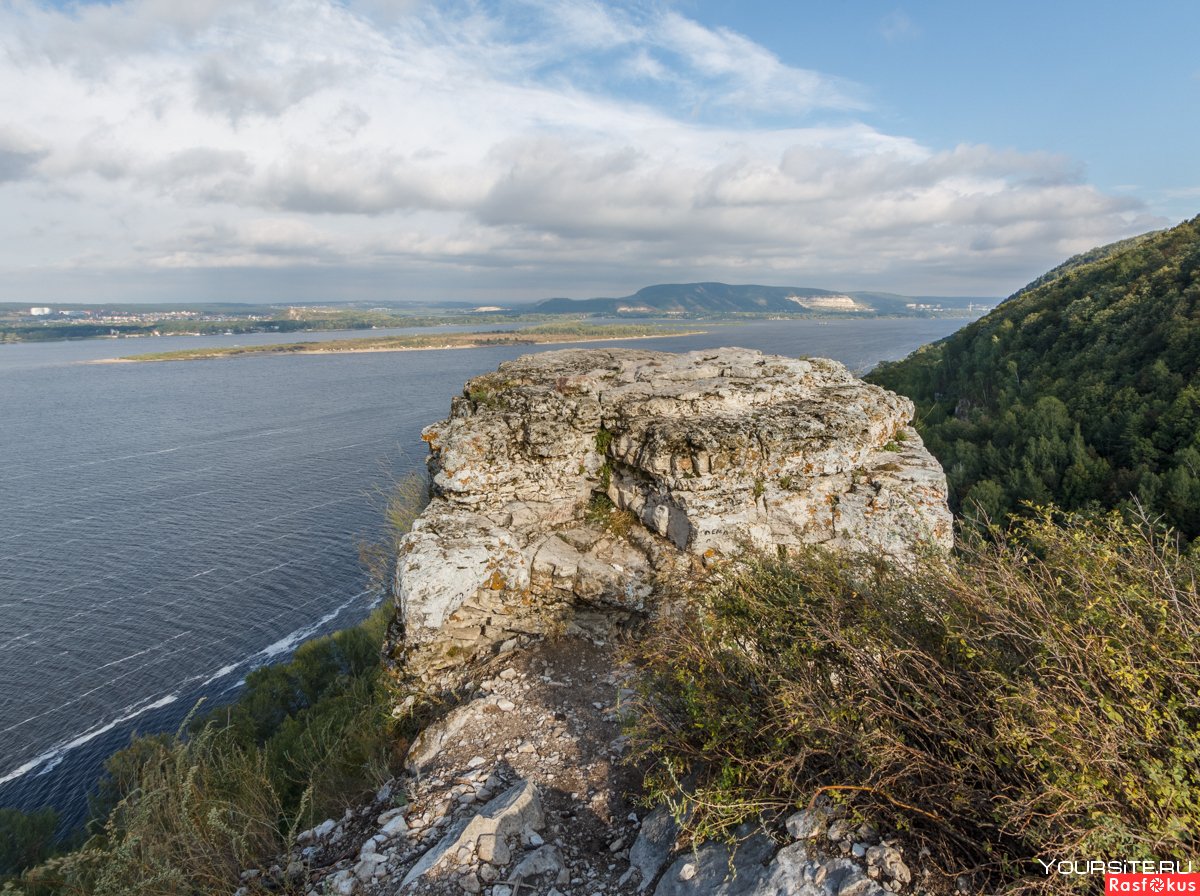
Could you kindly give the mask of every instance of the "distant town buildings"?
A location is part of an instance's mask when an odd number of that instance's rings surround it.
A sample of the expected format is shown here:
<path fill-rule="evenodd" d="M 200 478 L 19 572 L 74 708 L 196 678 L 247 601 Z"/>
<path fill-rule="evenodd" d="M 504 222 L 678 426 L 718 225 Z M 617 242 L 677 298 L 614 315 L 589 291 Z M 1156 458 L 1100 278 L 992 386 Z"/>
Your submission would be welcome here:
<path fill-rule="evenodd" d="M 38 306 L 36 307 L 31 307 L 29 311 L 31 316 L 43 316 L 50 315 L 53 310 L 49 307 Z"/>
<path fill-rule="evenodd" d="M 944 312 L 946 309 L 941 303 L 917 303 L 906 303 L 905 308 L 912 311 L 931 312 Z M 984 313 L 991 310 L 993 306 L 984 304 L 974 303 L 969 303 L 965 308 L 966 311 Z"/>

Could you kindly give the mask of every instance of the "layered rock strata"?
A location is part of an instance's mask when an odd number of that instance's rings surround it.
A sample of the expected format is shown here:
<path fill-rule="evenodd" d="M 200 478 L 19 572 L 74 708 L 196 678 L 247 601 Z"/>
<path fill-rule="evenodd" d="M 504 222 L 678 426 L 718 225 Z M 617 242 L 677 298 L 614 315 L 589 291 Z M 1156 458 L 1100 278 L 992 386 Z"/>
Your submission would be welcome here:
<path fill-rule="evenodd" d="M 447 419 L 424 430 L 436 496 L 401 544 L 396 573 L 399 619 L 389 650 L 412 676 L 444 685 L 467 658 L 513 648 L 551 630 L 588 630 L 646 610 L 658 574 L 753 548 L 786 549 L 811 544 L 876 552 L 910 563 L 922 550 L 948 548 L 952 532 L 943 472 L 910 425 L 914 407 L 907 399 L 862 382 L 833 360 L 776 357 L 737 348 L 674 355 L 650 350 L 560 350 L 522 357 L 468 382 Z"/>

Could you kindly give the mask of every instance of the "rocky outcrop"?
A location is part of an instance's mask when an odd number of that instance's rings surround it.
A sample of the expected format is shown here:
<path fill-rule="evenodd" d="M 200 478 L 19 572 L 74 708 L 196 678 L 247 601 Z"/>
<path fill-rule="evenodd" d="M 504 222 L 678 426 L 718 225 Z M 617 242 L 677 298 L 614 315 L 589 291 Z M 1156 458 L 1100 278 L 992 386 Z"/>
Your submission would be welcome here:
<path fill-rule="evenodd" d="M 948 547 L 952 535 L 944 475 L 910 425 L 913 409 L 909 400 L 862 382 L 833 360 L 784 358 L 736 348 L 684 354 L 615 349 L 557 351 L 522 357 L 468 383 L 446 419 L 425 429 L 436 496 L 401 544 L 396 573 L 400 620 L 389 649 L 411 675 L 444 686 L 469 657 L 511 649 L 549 631 L 593 630 L 646 610 L 657 576 L 699 562 L 711 562 L 750 547 L 776 549 L 811 544 L 877 552 L 908 562 L 922 550 Z"/>
<path fill-rule="evenodd" d="M 639 799 L 642 774 L 626 756 L 634 669 L 622 660 L 609 629 L 653 610 L 658 577 L 715 563 L 749 547 L 786 550 L 813 543 L 886 554 L 904 562 L 948 546 L 952 531 L 942 472 L 909 425 L 913 407 L 906 399 L 856 380 L 840 364 L 725 349 L 684 355 L 622 350 L 552 352 L 518 359 L 468 383 L 446 420 L 425 429 L 436 495 L 401 543 L 396 569 L 397 619 L 385 648 L 410 690 L 454 691 L 446 712 L 416 736 L 406 755 L 406 774 L 380 790 L 376 800 L 300 834 L 295 850 L 270 869 L 249 869 L 240 896 L 268 888 L 347 896 L 596 896 L 882 896 L 922 885 L 926 874 L 913 875 L 898 841 L 885 840 L 824 802 L 787 817 L 764 817 L 737 833 L 738 844 L 688 843 L 666 806 L 647 812 Z"/>
<path fill-rule="evenodd" d="M 711 841 L 690 846 L 665 806 L 647 812 L 638 799 L 640 774 L 626 758 L 628 742 L 622 731 L 624 700 L 635 671 L 618 660 L 614 646 L 565 637 L 512 654 L 481 678 L 463 704 L 424 731 L 408 757 L 409 773 L 383 788 L 374 801 L 298 835 L 296 849 L 273 868 L 247 871 L 247 885 L 237 896 L 283 890 L 318 896 L 459 896 L 464 893 L 500 896 L 883 896 L 889 892 L 924 896 L 933 878 L 910 859 L 899 842 L 885 838 L 826 801 L 782 818 L 771 816 L 736 831 L 737 847 Z"/>

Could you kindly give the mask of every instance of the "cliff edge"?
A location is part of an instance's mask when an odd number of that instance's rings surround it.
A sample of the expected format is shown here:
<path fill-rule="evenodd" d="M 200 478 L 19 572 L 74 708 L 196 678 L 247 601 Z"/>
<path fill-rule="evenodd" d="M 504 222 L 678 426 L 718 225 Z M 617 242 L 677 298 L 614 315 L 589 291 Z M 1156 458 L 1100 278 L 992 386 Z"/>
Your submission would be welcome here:
<path fill-rule="evenodd" d="M 399 615 L 386 650 L 419 690 L 452 690 L 467 662 L 515 648 L 552 631 L 597 633 L 648 610 L 657 577 L 696 563 L 711 563 L 747 548 L 786 549 L 809 544 L 875 552 L 909 563 L 921 550 L 949 548 L 953 534 L 944 474 L 910 425 L 914 408 L 908 399 L 860 381 L 834 360 L 789 358 L 727 348 L 683 354 L 619 349 L 554 351 L 519 358 L 468 382 L 447 419 L 424 429 L 435 496 L 401 545 L 395 578 Z"/>
<path fill-rule="evenodd" d="M 381 790 L 376 802 L 303 833 L 289 864 L 311 894 L 449 896 L 457 894 L 576 896 L 708 896 L 878 896 L 907 890 L 914 878 L 900 843 L 854 823 L 825 804 L 739 832 L 739 848 L 709 842 L 688 849 L 668 809 L 639 805 L 641 775 L 623 756 L 629 743 L 621 730 L 635 672 L 621 661 L 620 636 L 656 610 L 656 586 L 664 576 L 692 573 L 749 549 L 785 550 L 812 543 L 884 554 L 904 564 L 950 546 L 952 528 L 942 471 L 910 426 L 913 407 L 906 399 L 856 379 L 836 362 L 725 349 L 684 354 L 626 350 L 557 351 L 519 358 L 468 382 L 447 419 L 425 429 L 435 496 L 400 544 L 395 575 L 397 614 L 384 649 L 399 686 L 395 714 L 439 702 L 453 707 L 418 735 L 406 754 L 407 775 Z"/>

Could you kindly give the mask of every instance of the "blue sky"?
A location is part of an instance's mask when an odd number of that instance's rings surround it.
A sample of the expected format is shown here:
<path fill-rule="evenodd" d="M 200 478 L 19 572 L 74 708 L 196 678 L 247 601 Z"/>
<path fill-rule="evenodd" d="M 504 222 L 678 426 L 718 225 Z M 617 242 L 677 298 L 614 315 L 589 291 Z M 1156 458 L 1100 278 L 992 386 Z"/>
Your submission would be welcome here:
<path fill-rule="evenodd" d="M 555 295 L 622 295 L 649 283 L 707 280 L 951 295 L 1006 295 L 1075 251 L 1188 218 L 1200 211 L 1199 137 L 1200 3 L 775 3 L 704 0 L 625 4 L 580 0 L 488 2 L 407 0 L 126 0 L 98 5 L 0 0 L 0 300 L 519 300 Z"/>
<path fill-rule="evenodd" d="M 964 142 L 1066 154 L 1079 162 L 1089 180 L 1106 189 L 1141 197 L 1173 221 L 1200 212 L 1200 52 L 1200 5 L 1193 2 L 1080 2 L 1076 1 L 991 3 L 929 2 L 914 4 L 864 2 L 817 4 L 752 4 L 715 0 L 683 7 L 701 18 L 722 21 L 790 61 L 861 83 L 875 123 L 945 148 Z"/>

